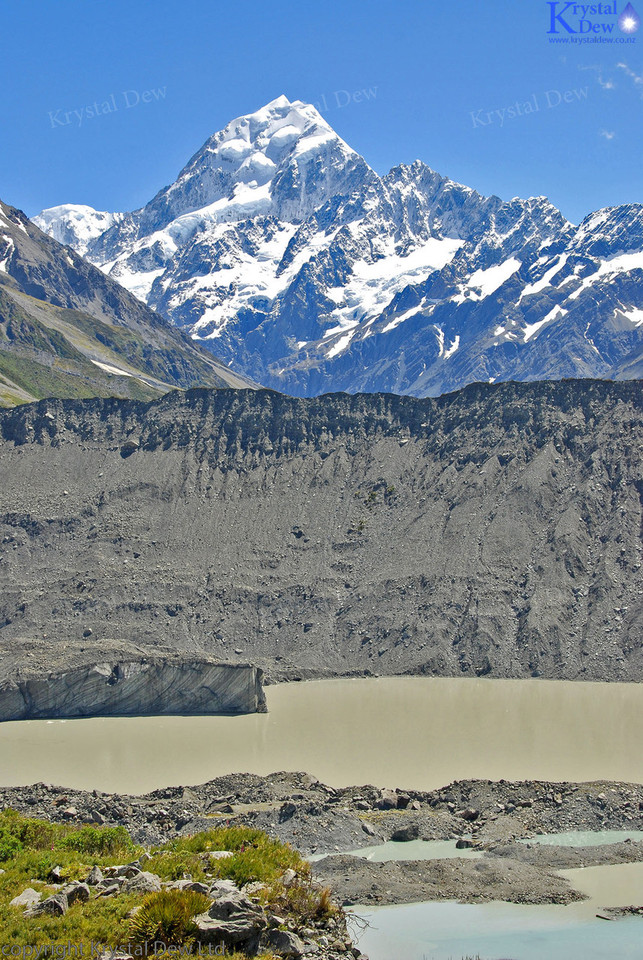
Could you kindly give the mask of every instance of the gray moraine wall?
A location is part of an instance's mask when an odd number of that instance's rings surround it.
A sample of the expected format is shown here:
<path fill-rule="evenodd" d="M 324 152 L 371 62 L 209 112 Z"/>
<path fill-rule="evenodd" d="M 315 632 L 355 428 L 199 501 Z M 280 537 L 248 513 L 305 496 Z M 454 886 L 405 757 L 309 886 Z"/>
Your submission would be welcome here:
<path fill-rule="evenodd" d="M 266 391 L 202 390 L 172 393 L 151 404 L 114 399 L 46 400 L 0 413 L 0 678 L 14 676 L 19 659 L 61 673 L 80 663 L 111 661 L 107 646 L 115 635 L 139 655 L 159 658 L 160 648 L 187 657 L 257 665 L 273 681 L 345 676 L 424 675 L 640 682 L 643 678 L 643 474 L 643 391 L 641 382 L 570 380 L 556 382 L 477 384 L 438 399 L 337 394 L 301 400 Z"/>
<path fill-rule="evenodd" d="M 67 718 L 97 716 L 208 714 L 228 714 L 266 712 L 261 670 L 249 664 L 225 664 L 199 659 L 156 660 L 144 658 L 137 660 L 109 661 L 78 666 L 59 672 L 20 674 L 0 682 L 0 721 L 48 718 Z"/>

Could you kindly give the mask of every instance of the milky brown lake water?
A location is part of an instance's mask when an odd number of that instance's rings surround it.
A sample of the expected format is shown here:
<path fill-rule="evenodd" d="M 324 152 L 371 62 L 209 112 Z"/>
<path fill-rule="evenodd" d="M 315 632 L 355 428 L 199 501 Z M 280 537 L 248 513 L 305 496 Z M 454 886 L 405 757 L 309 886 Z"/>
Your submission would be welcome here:
<path fill-rule="evenodd" d="M 461 778 L 567 780 L 614 780 L 643 782 L 643 684 L 579 683 L 537 680 L 382 678 L 320 681 L 274 685 L 267 688 L 269 714 L 228 717 L 140 717 L 0 723 L 0 784 L 9 786 L 42 781 L 71 787 L 139 794 L 162 786 L 203 782 L 225 773 L 246 771 L 264 775 L 279 770 L 305 770 L 334 786 L 366 783 L 428 790 Z"/>

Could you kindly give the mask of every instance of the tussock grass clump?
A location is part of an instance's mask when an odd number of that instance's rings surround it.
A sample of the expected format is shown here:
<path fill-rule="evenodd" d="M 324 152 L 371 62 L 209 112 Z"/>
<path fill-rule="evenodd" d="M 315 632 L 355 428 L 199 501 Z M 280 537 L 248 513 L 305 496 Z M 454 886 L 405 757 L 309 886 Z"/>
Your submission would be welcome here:
<path fill-rule="evenodd" d="M 161 944 L 165 947 L 178 946 L 189 947 L 193 946 L 198 931 L 193 919 L 197 915 L 206 911 L 210 902 L 208 898 L 198 892 L 187 890 L 182 891 L 169 889 L 150 894 L 144 898 L 140 908 L 130 922 L 128 940 L 148 947 L 154 944 Z"/>

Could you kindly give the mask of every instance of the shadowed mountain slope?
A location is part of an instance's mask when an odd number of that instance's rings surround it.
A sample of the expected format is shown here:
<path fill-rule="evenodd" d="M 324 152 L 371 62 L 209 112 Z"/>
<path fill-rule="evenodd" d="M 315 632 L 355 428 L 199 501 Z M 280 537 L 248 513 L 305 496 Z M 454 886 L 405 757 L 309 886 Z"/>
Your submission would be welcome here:
<path fill-rule="evenodd" d="M 38 229 L 23 213 L 0 202 L 0 405 L 9 406 L 49 396 L 70 397 L 111 396 L 152 399 L 172 389 L 203 385 L 211 387 L 251 386 L 249 381 L 230 372 L 225 366 L 91 264 Z"/>

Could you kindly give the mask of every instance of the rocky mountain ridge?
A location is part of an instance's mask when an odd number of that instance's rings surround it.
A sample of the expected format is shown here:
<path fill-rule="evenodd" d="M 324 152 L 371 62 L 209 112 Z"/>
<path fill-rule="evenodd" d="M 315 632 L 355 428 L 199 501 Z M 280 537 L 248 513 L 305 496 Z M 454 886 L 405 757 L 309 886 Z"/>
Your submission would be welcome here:
<path fill-rule="evenodd" d="M 643 205 L 637 203 L 596 211 L 575 227 L 544 197 L 503 201 L 451 181 L 417 160 L 380 176 L 334 132 L 312 105 L 280 97 L 256 112 L 232 121 L 207 141 L 169 186 L 162 189 L 146 206 L 132 213 L 112 214 L 70 204 L 43 211 L 35 220 L 45 231 L 70 244 L 164 316 L 215 351 L 226 363 L 267 386 L 304 397 L 332 390 L 392 392 L 431 397 L 475 381 L 535 380 L 571 377 L 636 378 L 643 372 Z"/>

